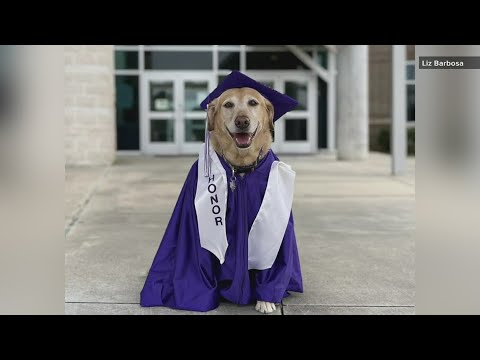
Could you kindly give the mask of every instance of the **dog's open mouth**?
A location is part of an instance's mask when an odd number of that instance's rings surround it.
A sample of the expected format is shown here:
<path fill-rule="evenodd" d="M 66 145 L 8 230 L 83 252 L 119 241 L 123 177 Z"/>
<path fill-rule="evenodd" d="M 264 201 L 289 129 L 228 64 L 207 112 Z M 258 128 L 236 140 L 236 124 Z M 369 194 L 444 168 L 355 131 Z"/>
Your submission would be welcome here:
<path fill-rule="evenodd" d="M 227 129 L 228 132 L 234 141 L 237 147 L 240 148 L 248 148 L 251 144 L 257 132 L 258 128 L 257 126 L 257 128 L 253 133 L 243 132 L 236 133 L 232 133 Z"/>

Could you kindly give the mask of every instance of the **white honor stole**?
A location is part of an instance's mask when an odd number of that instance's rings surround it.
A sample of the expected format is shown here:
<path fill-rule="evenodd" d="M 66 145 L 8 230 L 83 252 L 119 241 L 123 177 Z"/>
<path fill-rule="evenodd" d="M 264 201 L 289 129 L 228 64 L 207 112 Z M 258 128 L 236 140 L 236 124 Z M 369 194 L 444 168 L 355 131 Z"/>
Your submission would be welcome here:
<path fill-rule="evenodd" d="M 271 268 L 278 254 L 290 217 L 293 199 L 295 174 L 290 166 L 280 161 L 274 161 L 271 166 L 265 194 L 260 208 L 249 233 L 248 240 L 248 269 L 264 270 Z M 213 253 L 223 265 L 228 245 L 226 230 L 226 221 L 225 217 L 227 205 L 228 185 L 227 175 L 214 149 L 209 145 L 209 154 L 211 162 L 210 176 L 204 176 L 204 144 L 200 152 L 198 163 L 198 174 L 195 204 L 201 247 Z"/>

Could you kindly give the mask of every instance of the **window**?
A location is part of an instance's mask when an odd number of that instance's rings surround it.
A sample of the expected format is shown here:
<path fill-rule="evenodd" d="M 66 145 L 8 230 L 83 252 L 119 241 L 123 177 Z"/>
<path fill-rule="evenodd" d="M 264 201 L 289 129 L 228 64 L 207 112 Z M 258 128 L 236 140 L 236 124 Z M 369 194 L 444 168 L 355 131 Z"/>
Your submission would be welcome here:
<path fill-rule="evenodd" d="M 202 81 L 198 82 L 190 81 L 186 81 L 184 87 L 185 85 L 184 104 L 184 111 L 203 111 L 199 104 L 209 95 L 208 83 Z"/>
<path fill-rule="evenodd" d="M 318 60 L 318 64 L 324 68 L 324 69 L 328 69 L 328 52 L 326 49 L 322 49 L 317 51 Z"/>
<path fill-rule="evenodd" d="M 407 63 L 406 68 L 406 79 L 407 81 L 412 80 L 414 81 L 415 79 L 415 64 L 413 63 L 414 64 Z"/>
<path fill-rule="evenodd" d="M 409 84 L 407 86 L 407 121 L 411 122 L 415 121 L 415 85 Z"/>
<path fill-rule="evenodd" d="M 224 70 L 240 70 L 240 53 L 238 52 L 229 52 L 219 51 L 218 54 L 218 68 Z"/>
<path fill-rule="evenodd" d="M 285 119 L 285 141 L 307 141 L 307 119 Z"/>
<path fill-rule="evenodd" d="M 407 109 L 406 111 L 407 115 L 407 122 L 415 122 L 415 60 L 411 61 L 407 61 L 406 66 L 406 97 L 407 105 L 406 103 Z"/>
<path fill-rule="evenodd" d="M 115 52 L 115 65 L 116 69 L 121 70 L 139 69 L 138 68 L 139 64 L 138 59 L 138 51 L 126 51 L 118 50 L 116 51 Z"/>
<path fill-rule="evenodd" d="M 139 139 L 139 90 L 139 77 L 136 75 L 132 76 L 128 75 L 116 75 L 116 107 L 117 141 L 117 150 L 137 150 L 140 148 Z"/>
<path fill-rule="evenodd" d="M 186 119 L 185 122 L 185 141 L 188 142 L 203 142 L 203 141 L 205 137 L 205 124 L 207 122 L 203 119 Z"/>
<path fill-rule="evenodd" d="M 152 51 L 147 51 L 145 54 L 145 68 L 148 70 L 213 70 L 213 59 L 212 52 L 208 51 Z"/>
<path fill-rule="evenodd" d="M 175 123 L 174 119 L 152 119 L 150 122 L 150 138 L 151 142 L 174 142 L 174 127 Z"/>
<path fill-rule="evenodd" d="M 298 101 L 298 105 L 295 110 L 307 110 L 307 98 L 308 92 L 306 83 L 287 81 L 285 84 L 285 94 Z"/>
<path fill-rule="evenodd" d="M 173 82 L 150 82 L 150 92 L 151 98 L 150 105 L 151 103 L 150 111 L 165 112 L 169 112 L 174 111 L 174 101 L 173 97 L 174 87 Z"/>
<path fill-rule="evenodd" d="M 306 69 L 307 69 L 306 65 L 298 59 L 295 55 L 290 52 L 264 52 L 261 51 L 257 52 L 247 52 L 247 69 L 256 70 L 262 70 L 266 69 L 275 70 Z"/>

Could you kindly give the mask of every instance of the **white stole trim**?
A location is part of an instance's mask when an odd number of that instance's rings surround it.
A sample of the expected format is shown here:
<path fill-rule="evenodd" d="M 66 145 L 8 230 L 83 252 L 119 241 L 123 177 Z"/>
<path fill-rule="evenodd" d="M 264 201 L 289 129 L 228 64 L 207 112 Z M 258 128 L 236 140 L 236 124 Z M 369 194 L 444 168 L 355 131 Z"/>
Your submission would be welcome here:
<path fill-rule="evenodd" d="M 213 253 L 219 260 L 222 265 L 225 260 L 225 254 L 228 247 L 225 217 L 227 205 L 227 196 L 228 190 L 226 173 L 216 153 L 210 145 L 209 153 L 211 160 L 211 171 L 210 176 L 204 176 L 205 157 L 203 156 L 205 143 L 200 152 L 198 162 L 198 174 L 195 204 L 201 247 Z"/>
<path fill-rule="evenodd" d="M 248 265 L 249 269 L 265 270 L 271 268 L 276 258 L 282 243 L 290 217 L 293 200 L 295 173 L 290 166 L 282 162 L 274 161 L 271 167 L 266 190 L 260 209 L 251 228 L 248 239 Z"/>
<path fill-rule="evenodd" d="M 249 233 L 248 240 L 248 269 L 264 270 L 271 268 L 278 254 L 290 217 L 293 200 L 295 173 L 288 164 L 278 161 L 274 161 L 271 166 L 265 194 L 260 208 Z M 205 158 L 204 153 L 205 143 L 199 153 L 197 186 L 195 200 L 195 206 L 201 247 L 213 253 L 219 260 L 220 264 L 224 264 L 228 243 L 226 233 L 226 222 L 225 218 L 227 205 L 228 187 L 228 182 L 225 170 L 212 146 L 209 146 L 209 154 L 212 164 L 210 177 L 204 175 Z"/>

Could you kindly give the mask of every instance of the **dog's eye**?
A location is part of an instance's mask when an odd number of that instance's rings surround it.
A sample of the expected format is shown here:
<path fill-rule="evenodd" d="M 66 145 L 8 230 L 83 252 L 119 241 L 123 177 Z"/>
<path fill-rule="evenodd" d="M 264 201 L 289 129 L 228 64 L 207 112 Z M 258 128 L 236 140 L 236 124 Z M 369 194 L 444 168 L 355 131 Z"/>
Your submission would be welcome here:
<path fill-rule="evenodd" d="M 258 105 L 258 102 L 255 100 L 253 99 L 248 102 L 248 103 L 250 106 L 254 106 Z"/>
<path fill-rule="evenodd" d="M 234 106 L 235 105 L 231 102 L 226 102 L 223 106 L 226 108 L 233 108 Z"/>

